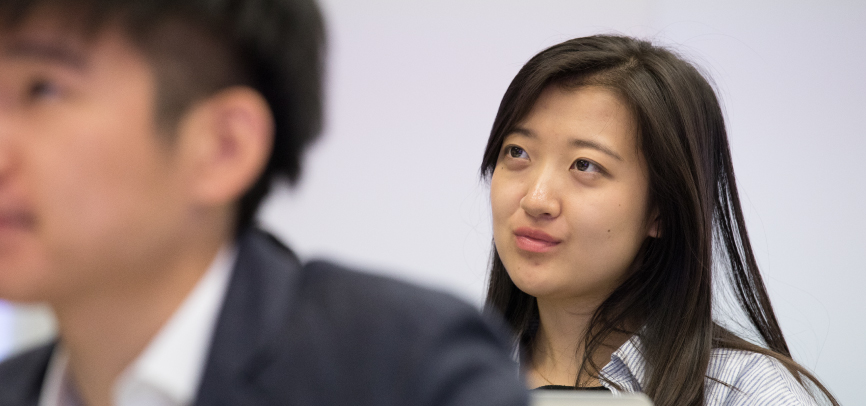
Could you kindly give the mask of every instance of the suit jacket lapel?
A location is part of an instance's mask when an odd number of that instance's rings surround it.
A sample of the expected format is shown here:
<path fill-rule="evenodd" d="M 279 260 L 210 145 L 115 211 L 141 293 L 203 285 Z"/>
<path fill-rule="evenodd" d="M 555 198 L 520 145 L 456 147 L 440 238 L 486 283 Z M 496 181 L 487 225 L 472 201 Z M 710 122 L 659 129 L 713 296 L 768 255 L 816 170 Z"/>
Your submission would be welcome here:
<path fill-rule="evenodd" d="M 197 405 L 229 404 L 234 405 L 263 404 L 255 384 L 257 374 L 266 368 L 269 361 L 268 350 L 274 341 L 279 339 L 292 306 L 299 280 L 301 266 L 296 256 L 272 236 L 258 230 L 248 230 L 238 239 L 239 247 L 238 256 L 215 331 L 196 401 Z"/>
<path fill-rule="evenodd" d="M 51 343 L 5 361 L 4 367 L 0 372 L 0 406 L 37 406 L 48 365 L 56 343 Z"/>

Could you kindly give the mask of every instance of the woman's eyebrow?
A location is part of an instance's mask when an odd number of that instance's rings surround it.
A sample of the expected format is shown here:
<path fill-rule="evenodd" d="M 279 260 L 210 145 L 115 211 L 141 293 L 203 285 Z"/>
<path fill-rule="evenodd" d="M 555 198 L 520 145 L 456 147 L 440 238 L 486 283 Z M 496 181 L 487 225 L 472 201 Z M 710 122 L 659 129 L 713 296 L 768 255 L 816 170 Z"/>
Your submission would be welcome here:
<path fill-rule="evenodd" d="M 593 141 L 580 139 L 576 138 L 573 138 L 568 141 L 573 146 L 579 148 L 588 148 L 597 150 L 614 158 L 620 161 L 624 161 L 624 159 L 618 154 L 609 148 L 605 146 Z"/>
<path fill-rule="evenodd" d="M 569 144 L 577 148 L 588 148 L 596 150 L 612 157 L 620 161 L 624 161 L 624 159 L 617 153 L 611 149 L 597 142 L 578 138 L 570 138 Z M 509 135 L 517 135 L 533 139 L 538 139 L 537 135 L 532 130 L 522 127 L 515 127 L 510 133 Z"/>
<path fill-rule="evenodd" d="M 61 65 L 76 70 L 81 71 L 85 70 L 87 64 L 85 55 L 81 52 L 63 44 L 52 43 L 36 41 L 20 40 L 12 43 L 5 47 L 2 52 L 4 58 L 21 59 L 28 59 L 51 64 Z"/>

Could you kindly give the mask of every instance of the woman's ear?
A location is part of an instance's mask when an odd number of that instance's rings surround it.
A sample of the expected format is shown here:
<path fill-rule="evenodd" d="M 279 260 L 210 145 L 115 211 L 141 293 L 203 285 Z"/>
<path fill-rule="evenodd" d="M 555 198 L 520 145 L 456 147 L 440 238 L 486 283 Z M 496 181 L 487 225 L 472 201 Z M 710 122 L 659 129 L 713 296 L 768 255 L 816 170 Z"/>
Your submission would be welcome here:
<path fill-rule="evenodd" d="M 648 236 L 654 238 L 659 238 L 661 235 L 661 221 L 659 212 L 657 208 L 653 208 L 648 219 L 649 219 L 647 233 Z"/>
<path fill-rule="evenodd" d="M 256 181 L 266 166 L 272 151 L 274 126 L 271 112 L 266 101 L 257 91 L 247 87 L 232 87 L 221 91 L 193 106 L 178 128 L 184 152 L 188 154 L 191 173 L 188 184 L 192 198 L 200 204 L 207 206 L 216 206 L 236 203 Z"/>

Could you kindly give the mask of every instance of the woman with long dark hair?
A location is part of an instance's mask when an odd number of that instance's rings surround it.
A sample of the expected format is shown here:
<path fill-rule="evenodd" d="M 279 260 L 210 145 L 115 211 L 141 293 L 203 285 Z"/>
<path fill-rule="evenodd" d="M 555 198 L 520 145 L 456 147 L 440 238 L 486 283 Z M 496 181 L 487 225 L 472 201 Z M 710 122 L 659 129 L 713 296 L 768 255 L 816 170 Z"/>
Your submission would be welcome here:
<path fill-rule="evenodd" d="M 698 70 L 672 52 L 640 40 L 617 36 L 595 36 L 569 40 L 537 54 L 521 69 L 505 93 L 491 131 L 481 170 L 490 181 L 494 239 L 487 308 L 503 314 L 516 334 L 521 364 L 531 388 L 592 388 L 645 393 L 659 406 L 703 405 L 812 404 L 822 400 L 838 403 L 816 378 L 793 360 L 772 308 L 749 241 L 737 192 L 722 112 L 712 87 Z M 725 327 L 713 310 L 726 286 L 758 339 L 748 341 Z"/>

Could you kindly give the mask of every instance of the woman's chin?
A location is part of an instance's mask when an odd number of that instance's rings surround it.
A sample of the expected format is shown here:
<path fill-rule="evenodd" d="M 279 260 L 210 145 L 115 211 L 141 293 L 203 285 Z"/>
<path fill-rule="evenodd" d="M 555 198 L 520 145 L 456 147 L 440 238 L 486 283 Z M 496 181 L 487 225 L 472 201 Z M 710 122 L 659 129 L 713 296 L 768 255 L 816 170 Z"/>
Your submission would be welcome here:
<path fill-rule="evenodd" d="M 514 285 L 523 292 L 529 295 L 537 298 L 542 297 L 549 297 L 556 294 L 561 291 L 560 287 L 554 282 L 544 278 L 520 278 L 516 279 L 512 277 L 512 281 L 516 284 Z"/>

